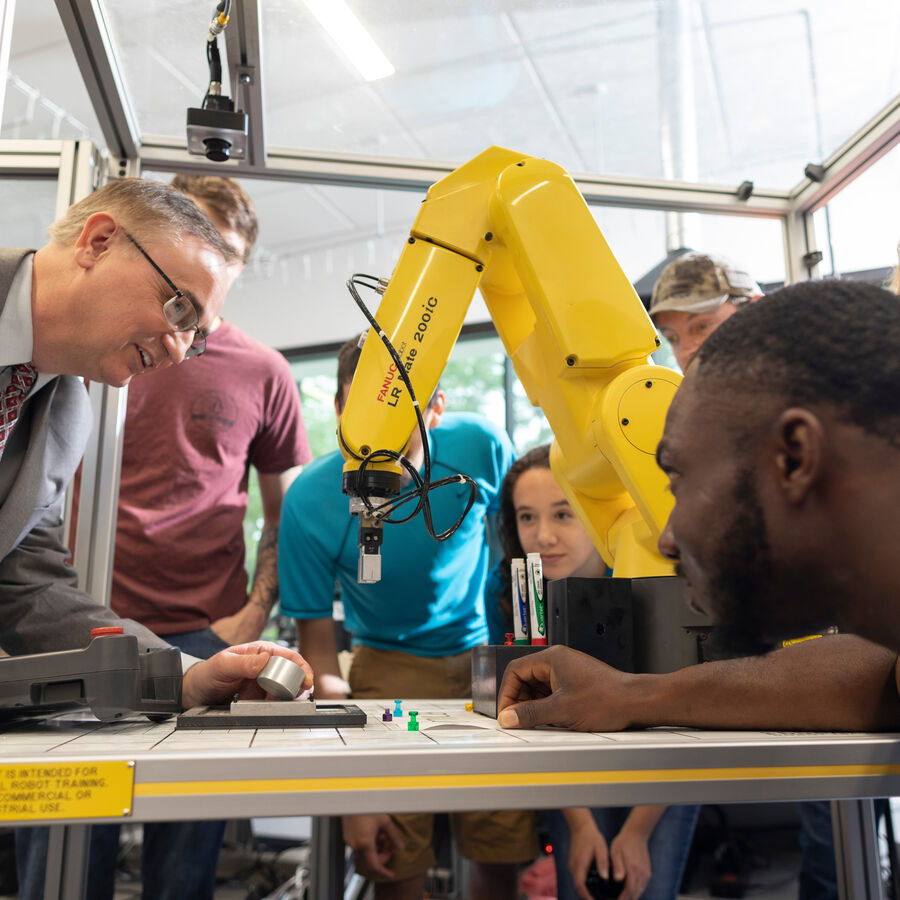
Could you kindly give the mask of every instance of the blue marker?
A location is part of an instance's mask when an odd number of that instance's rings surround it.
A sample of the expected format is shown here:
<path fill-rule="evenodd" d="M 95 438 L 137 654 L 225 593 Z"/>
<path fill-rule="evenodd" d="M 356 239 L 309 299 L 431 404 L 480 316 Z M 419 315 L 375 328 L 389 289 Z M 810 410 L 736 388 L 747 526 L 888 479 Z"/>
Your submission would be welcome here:
<path fill-rule="evenodd" d="M 511 575 L 512 605 L 514 625 L 514 643 L 518 645 L 530 645 L 529 632 L 529 614 L 526 569 L 525 560 L 515 557 L 511 562 Z"/>
<path fill-rule="evenodd" d="M 395 708 L 393 712 L 393 718 L 402 718 L 403 714 L 401 707 L 401 700 L 394 700 Z"/>

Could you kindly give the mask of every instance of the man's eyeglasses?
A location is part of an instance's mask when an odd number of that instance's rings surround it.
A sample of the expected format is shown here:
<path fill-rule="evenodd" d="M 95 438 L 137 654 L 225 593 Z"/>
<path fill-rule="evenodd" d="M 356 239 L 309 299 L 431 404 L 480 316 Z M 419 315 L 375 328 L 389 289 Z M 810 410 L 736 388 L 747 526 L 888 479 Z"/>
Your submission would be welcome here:
<path fill-rule="evenodd" d="M 163 311 L 168 322 L 175 331 L 182 332 L 194 331 L 192 343 L 185 354 L 185 358 L 195 357 L 203 354 L 206 348 L 206 334 L 199 326 L 199 313 L 191 300 L 182 293 L 132 235 L 122 228 L 123 234 L 138 250 L 163 279 L 174 295 L 163 304 Z"/>

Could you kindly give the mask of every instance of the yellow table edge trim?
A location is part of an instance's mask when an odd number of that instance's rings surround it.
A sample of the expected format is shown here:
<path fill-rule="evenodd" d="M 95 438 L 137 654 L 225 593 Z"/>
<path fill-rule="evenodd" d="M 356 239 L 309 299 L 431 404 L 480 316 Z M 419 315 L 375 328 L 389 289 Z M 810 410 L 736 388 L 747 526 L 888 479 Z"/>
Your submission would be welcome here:
<path fill-rule="evenodd" d="M 900 774 L 900 764 L 878 765 L 794 766 L 769 766 L 730 768 L 635 770 L 627 771 L 593 771 L 558 773 L 549 772 L 465 774 L 451 775 L 365 776 L 204 781 L 137 782 L 133 788 L 136 797 L 262 793 L 285 793 L 331 791 L 391 790 L 508 786 L 523 787 L 572 785 L 740 780 L 754 779 L 868 777 Z"/>

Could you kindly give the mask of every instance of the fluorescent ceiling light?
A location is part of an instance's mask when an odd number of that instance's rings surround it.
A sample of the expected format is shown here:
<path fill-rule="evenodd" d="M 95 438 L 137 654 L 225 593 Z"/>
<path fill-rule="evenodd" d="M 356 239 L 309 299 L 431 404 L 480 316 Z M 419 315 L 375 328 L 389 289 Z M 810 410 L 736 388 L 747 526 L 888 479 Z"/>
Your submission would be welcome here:
<path fill-rule="evenodd" d="M 367 81 L 373 81 L 394 74 L 395 69 L 354 14 L 349 8 L 344 0 L 306 0 L 306 5 L 351 63 Z"/>

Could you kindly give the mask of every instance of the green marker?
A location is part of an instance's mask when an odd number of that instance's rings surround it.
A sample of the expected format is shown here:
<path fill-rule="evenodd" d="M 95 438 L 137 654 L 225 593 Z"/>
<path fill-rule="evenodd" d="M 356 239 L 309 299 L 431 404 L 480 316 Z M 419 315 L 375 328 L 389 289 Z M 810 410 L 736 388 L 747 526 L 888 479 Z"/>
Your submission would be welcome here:
<path fill-rule="evenodd" d="M 547 641 L 542 564 L 540 553 L 528 553 L 526 559 L 526 570 L 530 616 L 530 645 L 547 645 Z"/>

